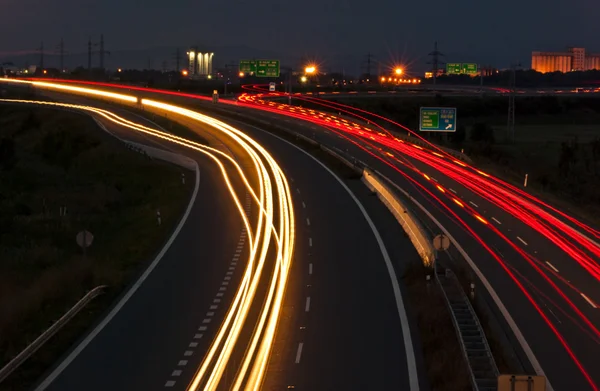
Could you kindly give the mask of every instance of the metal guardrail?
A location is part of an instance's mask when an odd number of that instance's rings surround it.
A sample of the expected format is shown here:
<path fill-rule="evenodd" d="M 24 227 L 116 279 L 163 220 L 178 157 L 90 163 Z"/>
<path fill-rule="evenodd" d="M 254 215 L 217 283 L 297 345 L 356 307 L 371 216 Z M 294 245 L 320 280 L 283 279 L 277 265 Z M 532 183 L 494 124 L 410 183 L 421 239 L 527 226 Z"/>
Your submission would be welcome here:
<path fill-rule="evenodd" d="M 405 231 L 422 260 L 424 265 L 429 266 L 434 262 L 435 254 L 429 237 L 421 225 L 404 204 L 399 197 L 394 194 L 372 170 L 364 169 L 362 180 L 369 189 L 376 192 L 383 203 L 389 209 Z"/>
<path fill-rule="evenodd" d="M 457 278 L 451 270 L 447 268 L 441 272 L 436 261 L 434 267 L 434 273 L 437 283 L 441 288 L 451 315 L 457 336 L 470 372 L 472 386 L 475 391 L 497 391 L 497 378 L 499 373 L 482 327 L 477 316 Z"/>
<path fill-rule="evenodd" d="M 25 361 L 30 357 L 78 313 L 97 296 L 101 295 L 106 287 L 104 284 L 93 289 L 89 292 L 81 299 L 58 320 L 22 351 L 0 370 L 0 383 L 3 381 Z"/>

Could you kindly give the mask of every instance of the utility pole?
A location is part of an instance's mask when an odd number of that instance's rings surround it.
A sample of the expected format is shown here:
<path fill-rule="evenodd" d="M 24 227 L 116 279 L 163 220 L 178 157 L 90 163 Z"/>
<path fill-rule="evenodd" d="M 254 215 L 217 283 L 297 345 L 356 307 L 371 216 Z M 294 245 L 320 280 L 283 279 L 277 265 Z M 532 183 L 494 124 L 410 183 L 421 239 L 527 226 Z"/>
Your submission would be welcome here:
<path fill-rule="evenodd" d="M 515 103 L 516 81 L 516 67 L 521 65 L 512 63 L 511 65 L 509 79 L 509 100 L 508 109 L 507 132 L 507 139 L 510 143 L 515 141 Z"/>
<path fill-rule="evenodd" d="M 224 96 L 227 95 L 227 84 L 229 80 L 230 70 L 231 68 L 235 69 L 238 65 L 232 61 L 228 64 L 226 64 L 224 65 L 225 69 L 225 73 L 223 74 L 224 84 Z"/>
<path fill-rule="evenodd" d="M 91 36 L 89 36 L 88 43 L 88 71 L 91 71 L 92 63 L 92 45 Z"/>
<path fill-rule="evenodd" d="M 100 49 L 99 48 L 100 62 L 100 69 L 103 70 L 104 70 L 104 65 L 105 55 L 109 55 L 111 54 L 110 52 L 105 50 L 104 47 L 104 41 L 103 34 L 101 34 L 101 36 L 99 44 L 97 44 L 93 45 L 96 46 L 98 46 L 99 45 Z"/>
<path fill-rule="evenodd" d="M 60 71 L 61 73 L 65 71 L 64 64 L 64 53 L 65 55 L 64 46 L 64 42 L 62 37 L 58 46 L 60 59 Z"/>
<path fill-rule="evenodd" d="M 174 54 L 174 57 L 176 65 L 176 70 L 179 74 L 180 70 L 181 72 L 180 67 L 180 58 L 181 60 L 180 52 L 179 48 L 177 48 Z"/>
<path fill-rule="evenodd" d="M 437 41 L 435 41 L 434 46 L 434 51 L 429 53 L 428 55 L 432 57 L 432 61 L 431 61 L 427 63 L 432 65 L 432 71 L 433 81 L 434 87 L 436 84 L 437 75 L 439 67 L 439 66 L 444 64 L 444 63 L 440 61 L 439 57 L 444 55 L 444 54 L 438 51 L 438 45 Z"/>
<path fill-rule="evenodd" d="M 40 53 L 40 60 L 39 65 L 40 63 L 40 68 L 43 72 L 44 66 L 44 45 L 42 40 L 40 47 L 39 46 L 38 50 Z"/>
<path fill-rule="evenodd" d="M 375 56 L 369 53 L 364 57 L 368 58 L 366 60 L 366 71 L 367 79 L 371 80 L 371 66 L 372 62 L 371 59 Z"/>

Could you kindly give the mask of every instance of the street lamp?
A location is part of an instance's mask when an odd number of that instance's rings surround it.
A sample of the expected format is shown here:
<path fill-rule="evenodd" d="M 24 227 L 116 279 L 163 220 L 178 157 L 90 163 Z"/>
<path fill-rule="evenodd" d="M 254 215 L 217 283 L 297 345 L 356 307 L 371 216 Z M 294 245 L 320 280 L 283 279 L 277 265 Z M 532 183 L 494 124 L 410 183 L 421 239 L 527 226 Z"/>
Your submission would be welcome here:
<path fill-rule="evenodd" d="M 402 75 L 403 73 L 403 69 L 399 67 L 398 66 L 395 70 L 395 74 L 398 75 Z"/>
<path fill-rule="evenodd" d="M 302 76 L 301 78 L 301 82 L 305 83 L 306 81 L 307 83 L 307 78 L 306 76 Z"/>
<path fill-rule="evenodd" d="M 314 65 L 310 65 L 305 68 L 305 73 L 308 74 L 312 74 L 316 72 L 316 67 Z"/>

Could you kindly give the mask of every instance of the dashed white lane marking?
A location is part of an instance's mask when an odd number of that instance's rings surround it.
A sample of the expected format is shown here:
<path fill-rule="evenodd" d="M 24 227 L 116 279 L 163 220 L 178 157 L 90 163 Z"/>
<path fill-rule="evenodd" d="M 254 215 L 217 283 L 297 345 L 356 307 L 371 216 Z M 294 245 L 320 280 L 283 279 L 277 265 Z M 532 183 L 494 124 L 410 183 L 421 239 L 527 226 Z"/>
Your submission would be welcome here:
<path fill-rule="evenodd" d="M 477 207 L 478 209 L 479 206 L 473 202 L 471 201 L 468 202 L 475 207 Z"/>
<path fill-rule="evenodd" d="M 449 189 L 450 191 L 456 194 L 458 193 L 454 190 L 455 189 L 450 188 Z"/>
<path fill-rule="evenodd" d="M 309 238 L 309 246 L 312 247 L 312 238 Z"/>
<path fill-rule="evenodd" d="M 295 362 L 296 364 L 300 363 L 301 356 L 303 347 L 303 342 L 300 342 L 297 350 Z"/>
<path fill-rule="evenodd" d="M 296 189 L 298 193 L 299 195 L 301 193 L 299 188 Z"/>
<path fill-rule="evenodd" d="M 210 305 L 210 310 L 212 311 L 207 312 L 206 317 L 202 322 L 204 325 L 199 327 L 198 331 L 203 332 L 207 330 L 206 324 L 211 323 L 211 317 L 213 317 L 218 306 L 221 301 L 220 297 L 221 297 L 225 294 L 222 292 L 226 290 L 234 270 L 243 248 L 246 237 L 246 230 L 243 228 L 238 243 L 237 248 L 223 282 L 213 302 L 214 304 Z M 195 353 L 193 349 L 197 348 L 199 344 L 197 341 L 203 337 L 204 333 L 195 333 L 191 342 L 189 341 L 188 350 L 185 350 L 183 355 L 187 357 L 191 356 Z M 170 376 L 175 377 L 179 377 L 182 373 L 182 369 L 175 369 Z M 169 380 L 165 383 L 165 387 L 171 387 L 175 386 L 176 382 L 175 380 Z M 188 360 L 180 360 L 178 363 L 178 367 L 183 367 L 187 365 Z M 246 209 L 248 213 L 250 208 L 249 197 L 247 194 L 247 204 Z"/>
<path fill-rule="evenodd" d="M 492 217 L 492 221 L 493 220 L 500 225 L 503 224 L 501 222 L 494 217 Z"/>
<path fill-rule="evenodd" d="M 550 267 L 557 273 L 560 271 L 555 267 L 555 266 L 550 263 L 551 262 L 546 261 L 545 263 Z"/>
<path fill-rule="evenodd" d="M 303 201 L 302 204 L 303 208 L 306 208 L 306 205 Z"/>
<path fill-rule="evenodd" d="M 313 265 L 311 262 L 309 265 L 309 275 L 312 275 L 313 269 Z"/>
<path fill-rule="evenodd" d="M 517 235 L 517 239 L 523 243 L 524 245 L 528 245 L 527 242 L 526 242 L 521 238 L 518 236 Z"/>
<path fill-rule="evenodd" d="M 438 180 L 432 177 L 431 178 L 432 180 L 436 182 L 438 182 Z"/>
<path fill-rule="evenodd" d="M 312 298 L 308 297 L 306 298 L 305 311 L 305 312 L 309 312 L 310 308 L 310 303 L 311 299 Z"/>
<path fill-rule="evenodd" d="M 310 226 L 310 221 L 308 217 L 306 220 L 307 225 Z"/>
<path fill-rule="evenodd" d="M 598 308 L 596 304 L 589 298 L 584 294 L 582 293 L 580 293 L 583 298 L 594 308 Z"/>

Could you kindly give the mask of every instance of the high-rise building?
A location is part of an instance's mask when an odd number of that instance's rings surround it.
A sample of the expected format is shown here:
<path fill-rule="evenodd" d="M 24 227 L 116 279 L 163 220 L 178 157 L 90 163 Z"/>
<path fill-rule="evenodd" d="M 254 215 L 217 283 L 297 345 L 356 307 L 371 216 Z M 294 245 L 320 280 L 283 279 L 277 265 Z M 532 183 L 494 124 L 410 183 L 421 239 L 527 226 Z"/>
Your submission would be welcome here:
<path fill-rule="evenodd" d="M 600 55 L 596 54 L 586 55 L 585 48 L 570 47 L 567 52 L 532 52 L 532 69 L 542 73 L 555 72 L 563 72 L 593 70 L 593 69 L 600 70 Z"/>
<path fill-rule="evenodd" d="M 188 61 L 188 74 L 193 78 L 209 78 L 212 76 L 213 68 L 212 64 L 214 53 L 208 52 L 200 52 L 197 47 L 193 47 L 187 51 Z"/>

